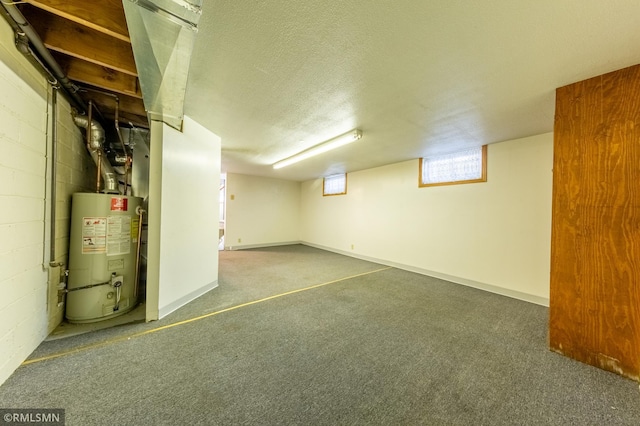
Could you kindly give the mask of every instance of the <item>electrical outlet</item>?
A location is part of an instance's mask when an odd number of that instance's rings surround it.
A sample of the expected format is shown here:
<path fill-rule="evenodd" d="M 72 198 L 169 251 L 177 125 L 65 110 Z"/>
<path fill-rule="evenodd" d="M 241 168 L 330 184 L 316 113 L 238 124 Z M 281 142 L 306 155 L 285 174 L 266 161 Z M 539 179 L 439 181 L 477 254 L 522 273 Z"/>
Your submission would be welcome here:
<path fill-rule="evenodd" d="M 238 238 L 238 243 L 241 243 L 241 238 Z"/>
<path fill-rule="evenodd" d="M 351 244 L 351 250 L 354 250 L 354 244 Z"/>

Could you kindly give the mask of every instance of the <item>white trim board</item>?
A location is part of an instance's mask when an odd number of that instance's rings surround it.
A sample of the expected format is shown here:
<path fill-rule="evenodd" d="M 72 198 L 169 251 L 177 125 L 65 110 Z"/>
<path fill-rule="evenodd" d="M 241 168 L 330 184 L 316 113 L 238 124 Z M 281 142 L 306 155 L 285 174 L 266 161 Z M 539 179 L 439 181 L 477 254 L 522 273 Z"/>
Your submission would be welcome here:
<path fill-rule="evenodd" d="M 320 249 L 372 262 L 394 267 L 400 269 L 432 277 L 478 289 L 508 297 L 547 307 L 549 307 L 549 299 L 542 297 L 533 295 L 488 284 L 437 272 L 413 266 L 371 257 L 312 243 L 302 241 L 301 244 Z"/>
<path fill-rule="evenodd" d="M 287 242 L 266 243 L 260 244 L 253 244 L 241 245 L 225 246 L 223 250 L 229 251 L 249 249 L 260 248 L 280 246 L 291 245 L 302 244 L 306 244 L 301 241 L 289 241 Z"/>
<path fill-rule="evenodd" d="M 179 299 L 174 301 L 167 305 L 159 308 L 159 312 L 158 319 L 161 319 L 175 311 L 185 305 L 203 295 L 214 288 L 218 287 L 218 280 L 215 281 L 188 294 L 184 296 Z"/>

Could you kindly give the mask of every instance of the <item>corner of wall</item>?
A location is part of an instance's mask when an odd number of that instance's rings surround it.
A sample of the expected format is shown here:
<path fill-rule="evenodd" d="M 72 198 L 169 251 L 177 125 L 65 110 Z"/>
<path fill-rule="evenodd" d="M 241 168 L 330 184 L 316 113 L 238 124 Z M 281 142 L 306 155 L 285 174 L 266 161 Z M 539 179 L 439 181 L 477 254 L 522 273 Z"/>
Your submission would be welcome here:
<path fill-rule="evenodd" d="M 301 241 L 331 250 L 422 273 L 481 288 L 544 305 L 548 304 L 549 286 L 553 142 L 552 132 L 519 139 L 490 144 L 488 148 L 488 181 L 484 183 L 417 188 L 418 162 L 412 160 L 350 173 L 348 194 L 338 197 L 322 197 L 319 179 L 303 182 L 301 190 Z"/>
<path fill-rule="evenodd" d="M 163 177 L 150 187 L 149 238 L 149 263 L 157 265 L 153 272 L 149 271 L 149 280 L 154 280 L 153 289 L 148 285 L 147 309 L 157 309 L 157 319 L 169 313 L 215 287 L 218 277 L 218 200 L 215 195 L 219 189 L 221 144 L 220 138 L 185 115 L 182 133 L 162 123 L 161 135 L 154 134 L 155 125 L 152 124 L 152 146 L 150 155 L 152 160 L 151 181 L 157 175 Z M 157 289 L 156 294 L 149 298 L 149 292 Z"/>
<path fill-rule="evenodd" d="M 160 318 L 159 309 L 160 274 L 161 236 L 162 196 L 163 140 L 163 124 L 158 121 L 152 120 L 150 124 L 149 185 L 148 218 L 147 282 L 146 295 L 146 321 L 156 320 Z"/>

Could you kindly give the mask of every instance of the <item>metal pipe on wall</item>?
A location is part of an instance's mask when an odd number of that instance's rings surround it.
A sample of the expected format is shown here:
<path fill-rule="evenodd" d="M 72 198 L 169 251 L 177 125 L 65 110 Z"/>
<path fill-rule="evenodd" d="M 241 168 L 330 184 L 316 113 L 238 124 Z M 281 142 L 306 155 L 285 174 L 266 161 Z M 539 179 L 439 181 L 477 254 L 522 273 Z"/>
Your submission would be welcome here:
<path fill-rule="evenodd" d="M 100 193 L 101 184 L 101 180 L 102 152 L 101 148 L 102 142 L 98 137 L 95 143 L 99 146 L 94 148 L 93 133 L 92 129 L 95 128 L 92 118 L 93 106 L 93 102 L 89 100 L 88 107 L 88 124 L 86 128 L 86 133 L 87 147 L 92 155 L 93 158 L 93 153 L 97 153 L 97 160 L 93 159 L 96 161 L 97 170 L 96 179 L 96 193 Z"/>
<path fill-rule="evenodd" d="M 100 193 L 101 183 L 102 161 L 102 150 L 97 150 L 97 165 L 96 186 L 96 193 Z"/>
<path fill-rule="evenodd" d="M 127 195 L 128 191 L 129 181 L 129 165 L 131 158 L 123 139 L 121 133 L 119 125 L 119 99 L 116 95 L 115 120 L 115 129 L 123 149 L 126 159 L 124 166 L 124 188 L 123 195 Z"/>
<path fill-rule="evenodd" d="M 109 161 L 103 160 L 104 154 L 102 147 L 105 138 L 104 129 L 96 120 L 92 120 L 90 116 L 79 116 L 75 114 L 73 116 L 74 123 L 79 127 L 87 129 L 87 148 L 98 169 L 98 174 L 104 179 L 104 191 L 107 193 L 120 193 L 118 186 L 118 180 L 115 172 Z M 88 111 L 92 116 L 93 107 L 90 101 Z M 100 182 L 98 177 L 97 188 L 96 192 L 100 192 Z"/>
<path fill-rule="evenodd" d="M 19 10 L 15 4 L 9 3 L 2 1 L 1 5 L 13 22 L 12 26 L 20 31 L 16 33 L 17 42 L 18 46 L 23 46 L 19 50 L 25 55 L 29 54 L 39 63 L 48 74 L 52 75 L 64 88 L 78 109 L 84 112 L 86 107 L 84 102 L 77 93 L 78 87 L 73 84 L 68 78 L 65 73 L 46 47 L 36 32 Z M 31 45 L 35 48 L 38 56 L 34 55 L 29 46 L 21 38 L 26 37 Z M 42 59 L 47 66 L 43 66 L 38 57 Z"/>
<path fill-rule="evenodd" d="M 87 120 L 86 133 L 87 148 L 91 151 L 93 147 L 92 144 L 92 134 L 91 129 L 92 121 L 93 105 L 92 101 L 89 101 L 88 106 Z"/>
<path fill-rule="evenodd" d="M 52 154 L 51 161 L 52 165 L 51 170 L 51 205 L 50 216 L 51 220 L 50 235 L 50 254 L 49 265 L 52 267 L 62 266 L 62 263 L 56 262 L 56 216 L 57 194 L 57 142 L 58 138 L 57 129 L 57 88 L 52 86 L 52 96 L 51 100 L 52 108 Z"/>

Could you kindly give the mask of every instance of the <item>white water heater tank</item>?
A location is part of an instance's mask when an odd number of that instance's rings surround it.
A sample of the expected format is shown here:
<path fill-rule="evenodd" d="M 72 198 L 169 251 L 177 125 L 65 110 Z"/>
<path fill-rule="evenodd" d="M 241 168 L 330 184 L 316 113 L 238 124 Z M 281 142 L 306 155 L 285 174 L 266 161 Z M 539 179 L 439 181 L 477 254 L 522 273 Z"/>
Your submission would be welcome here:
<path fill-rule="evenodd" d="M 75 193 L 72 198 L 72 207 L 70 240 L 68 289 L 66 307 L 66 318 L 73 323 L 82 323 L 99 321 L 117 316 L 127 312 L 134 308 L 137 302 L 136 263 L 139 223 L 137 208 L 142 204 L 142 199 L 138 197 L 97 193 Z"/>

